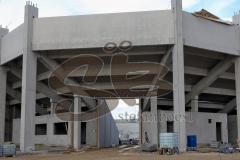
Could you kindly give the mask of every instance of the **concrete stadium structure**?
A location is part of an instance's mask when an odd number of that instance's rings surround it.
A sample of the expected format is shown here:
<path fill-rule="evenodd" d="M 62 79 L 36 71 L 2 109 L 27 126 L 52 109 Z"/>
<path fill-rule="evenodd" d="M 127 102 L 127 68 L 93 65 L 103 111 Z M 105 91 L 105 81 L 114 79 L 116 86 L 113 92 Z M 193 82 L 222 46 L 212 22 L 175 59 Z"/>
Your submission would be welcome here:
<path fill-rule="evenodd" d="M 132 44 L 132 49 L 127 52 L 129 62 L 133 63 L 144 62 L 160 63 L 169 66 L 170 70 L 163 79 L 173 83 L 172 92 L 160 96 L 142 97 L 135 92 L 131 94 L 130 98 L 140 98 L 140 117 L 154 117 L 154 120 L 146 121 L 140 118 L 140 143 L 144 143 L 144 133 L 148 132 L 150 143 L 159 145 L 159 133 L 172 129 L 179 137 L 179 150 L 186 151 L 186 135 L 191 134 L 197 134 L 201 143 L 208 143 L 212 141 L 237 142 L 240 136 L 240 14 L 233 16 L 233 23 L 226 23 L 204 18 L 182 11 L 182 2 L 178 0 L 172 0 L 172 10 L 89 15 L 38 18 L 38 8 L 32 4 L 28 2 L 25 7 L 24 23 L 9 33 L 6 28 L 0 28 L 1 41 L 0 52 L 0 143 L 7 141 L 14 141 L 20 143 L 20 150 L 25 153 L 34 150 L 34 145 L 40 143 L 53 144 L 71 145 L 76 149 L 81 148 L 82 140 L 81 132 L 83 123 L 78 121 L 69 121 L 68 128 L 72 127 L 72 134 L 67 133 L 68 137 L 49 137 L 53 142 L 35 135 L 35 127 L 46 130 L 46 126 L 34 126 L 38 124 L 46 123 L 49 132 L 53 132 L 53 123 L 62 122 L 54 119 L 53 108 L 56 103 L 67 96 L 48 87 L 48 78 L 63 61 L 76 56 L 90 54 L 100 57 L 104 62 L 104 66 L 97 75 L 99 79 L 91 86 L 100 90 L 112 90 L 109 78 L 110 74 L 117 84 L 114 89 L 122 95 L 114 98 L 126 98 L 130 95 L 129 86 L 138 82 L 125 80 L 126 72 L 133 72 L 137 75 L 136 70 L 142 70 L 136 67 L 133 71 L 124 64 L 118 63 L 114 64 L 116 71 L 111 75 L 110 68 L 111 54 L 103 52 L 102 48 L 109 42 L 119 43 L 129 40 Z M 83 124 L 90 130 L 84 133 L 87 133 L 86 143 L 100 147 L 107 147 L 118 144 L 118 132 L 110 114 L 105 120 L 97 119 Z M 106 105 L 104 98 L 93 98 L 95 94 L 89 91 L 84 91 L 91 98 L 81 97 L 75 94 L 70 98 L 74 103 L 71 112 L 84 112 L 90 110 L 94 113 L 98 114 L 97 104 L 101 102 Z M 68 79 L 75 84 L 84 84 L 82 77 L 93 78 L 100 67 L 92 63 L 89 72 L 80 71 L 71 73 Z M 139 85 L 146 82 L 151 84 L 160 72 L 153 66 L 151 74 L 139 80 Z M 159 121 L 163 112 L 179 117 L 169 120 Z M 187 123 L 186 115 L 190 113 L 193 118 Z M 159 91 L 168 90 L 166 86 L 162 86 Z M 47 136 L 53 133 L 46 132 Z M 62 126 L 58 125 L 56 129 Z"/>

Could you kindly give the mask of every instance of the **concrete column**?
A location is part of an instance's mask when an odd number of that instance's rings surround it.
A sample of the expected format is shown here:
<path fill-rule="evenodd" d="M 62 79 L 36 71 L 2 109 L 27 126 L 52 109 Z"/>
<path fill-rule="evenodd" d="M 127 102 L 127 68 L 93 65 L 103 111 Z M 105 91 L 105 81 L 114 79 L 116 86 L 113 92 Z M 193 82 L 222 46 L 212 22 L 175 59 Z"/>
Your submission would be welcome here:
<path fill-rule="evenodd" d="M 36 100 L 36 85 L 37 63 L 37 57 L 36 53 L 32 52 L 32 45 L 33 23 L 33 19 L 34 17 L 38 17 L 38 9 L 35 7 L 29 4 L 28 3 L 25 7 L 24 27 L 23 44 L 23 59 L 22 80 L 22 95 L 21 116 L 21 121 L 20 142 L 20 148 L 21 152 L 30 152 L 34 150 L 35 149 L 34 145 L 35 129 L 35 122 Z"/>
<path fill-rule="evenodd" d="M 175 116 L 174 125 L 174 132 L 178 134 L 179 150 L 182 152 L 186 151 L 186 137 L 185 118 L 184 120 L 185 114 L 185 92 L 184 83 L 185 85 L 184 78 L 184 63 L 183 42 L 183 36 L 182 7 L 182 0 L 172 0 L 172 10 L 174 13 L 174 18 L 175 38 L 175 43 L 172 56 L 173 56 L 173 87 L 174 107 L 174 118 Z"/>
<path fill-rule="evenodd" d="M 5 125 L 5 118 L 6 102 L 6 92 L 7 78 L 7 74 L 6 70 L 2 67 L 0 65 L 0 144 L 4 142 Z"/>
<path fill-rule="evenodd" d="M 142 105 L 143 107 L 142 103 L 142 99 L 139 99 L 139 135 L 140 139 L 139 144 L 141 147 L 143 143 L 143 139 L 142 126 Z"/>
<path fill-rule="evenodd" d="M 5 125 L 5 118 L 6 102 L 6 94 L 7 78 L 7 73 L 6 69 L 2 66 L 0 66 L 0 144 L 4 142 Z M 8 30 L 4 28 L 1 28 L 0 26 L 0 63 L 1 61 L 1 37 L 8 33 Z"/>
<path fill-rule="evenodd" d="M 51 104 L 50 109 L 50 114 L 53 115 L 55 114 L 55 108 L 57 103 L 52 99 L 50 99 L 50 106 Z"/>
<path fill-rule="evenodd" d="M 74 135 L 73 144 L 75 150 L 79 150 L 81 147 L 81 121 L 78 121 L 78 117 L 77 115 L 74 119 L 74 130 L 73 137 Z M 81 106 L 82 104 L 81 97 L 77 96 L 74 96 L 74 113 L 77 114 L 81 113 Z"/>
<path fill-rule="evenodd" d="M 151 108 L 151 115 L 152 119 L 151 126 L 151 132 L 152 132 L 151 136 L 150 141 L 152 144 L 156 144 L 159 145 L 158 136 L 159 138 L 158 133 L 158 118 L 157 103 L 157 97 L 152 97 L 150 98 Z"/>
<path fill-rule="evenodd" d="M 237 128 L 238 142 L 240 142 L 240 58 L 237 58 L 236 62 L 235 60 L 235 75 L 236 91 L 236 98 L 237 114 Z"/>
<path fill-rule="evenodd" d="M 199 99 L 199 96 L 196 96 L 192 98 L 191 101 L 191 111 L 194 112 L 198 112 L 199 105 L 198 107 L 198 105 L 199 101 L 198 103 Z"/>

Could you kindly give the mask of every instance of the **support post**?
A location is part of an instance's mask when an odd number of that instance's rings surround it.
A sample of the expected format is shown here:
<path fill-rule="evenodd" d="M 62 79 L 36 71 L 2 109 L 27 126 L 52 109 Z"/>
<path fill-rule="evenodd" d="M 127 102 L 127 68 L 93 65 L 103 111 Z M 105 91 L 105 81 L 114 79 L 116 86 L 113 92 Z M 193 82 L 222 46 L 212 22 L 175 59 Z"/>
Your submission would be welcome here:
<path fill-rule="evenodd" d="M 36 100 L 36 87 L 37 65 L 37 55 L 32 50 L 32 43 L 33 25 L 33 21 L 34 17 L 38 17 L 38 9 L 35 7 L 29 4 L 28 3 L 25 7 L 24 27 L 23 44 L 23 58 L 22 81 L 22 96 L 21 115 L 21 119 L 20 142 L 20 148 L 21 152 L 30 152 L 34 150 L 35 150 L 34 138 L 35 134 L 35 122 Z"/>
<path fill-rule="evenodd" d="M 151 115 L 152 119 L 151 126 L 151 133 L 152 131 L 151 137 L 150 139 L 152 144 L 156 144 L 159 145 L 158 134 L 158 118 L 157 103 L 157 96 L 153 97 L 150 98 L 151 102 L 150 100 L 151 106 Z"/>
<path fill-rule="evenodd" d="M 7 78 L 7 73 L 4 67 L 0 66 L 0 144 L 4 143 L 5 126 L 5 119 L 6 103 L 6 94 Z"/>
<path fill-rule="evenodd" d="M 54 99 L 50 99 L 50 106 L 51 104 L 50 109 L 50 114 L 53 116 L 55 113 L 55 109 L 57 102 L 54 101 Z"/>
<path fill-rule="evenodd" d="M 6 69 L 2 66 L 0 66 L 0 144 L 4 142 L 5 126 L 5 118 L 6 102 L 6 94 L 7 78 L 7 73 Z M 8 33 L 8 30 L 4 28 L 1 28 L 0 26 L 0 63 L 1 61 L 1 40 L 2 36 L 3 36 Z"/>
<path fill-rule="evenodd" d="M 240 141 L 240 58 L 237 58 L 235 62 L 235 75 L 236 91 L 236 98 L 237 114 L 237 128 L 238 144 Z"/>
<path fill-rule="evenodd" d="M 143 131 L 142 127 L 143 129 L 142 116 L 142 111 L 143 103 L 142 105 L 142 100 L 140 97 L 139 102 L 139 127 L 140 125 L 139 130 L 139 135 L 140 139 L 139 144 L 141 147 L 143 143 L 143 134 L 142 131 L 143 133 L 142 129 Z"/>
<path fill-rule="evenodd" d="M 172 56 L 173 56 L 173 87 L 174 107 L 174 132 L 178 134 L 179 149 L 181 153 L 182 152 L 186 151 L 186 137 L 185 118 L 184 120 L 185 114 L 185 90 L 184 85 L 185 87 L 184 76 L 184 64 L 183 43 L 183 35 L 182 8 L 182 0 L 172 0 L 172 10 L 174 13 L 174 18 L 175 38 L 175 43 Z"/>
<path fill-rule="evenodd" d="M 194 112 L 198 112 L 199 107 L 198 104 L 199 96 L 194 96 L 191 100 L 191 111 Z"/>
<path fill-rule="evenodd" d="M 81 97 L 79 96 L 74 96 L 74 113 L 78 115 L 74 117 L 74 130 L 73 137 L 74 135 L 73 145 L 75 150 L 77 150 L 81 149 L 81 121 L 77 120 L 79 119 L 78 117 L 81 112 L 82 102 Z"/>

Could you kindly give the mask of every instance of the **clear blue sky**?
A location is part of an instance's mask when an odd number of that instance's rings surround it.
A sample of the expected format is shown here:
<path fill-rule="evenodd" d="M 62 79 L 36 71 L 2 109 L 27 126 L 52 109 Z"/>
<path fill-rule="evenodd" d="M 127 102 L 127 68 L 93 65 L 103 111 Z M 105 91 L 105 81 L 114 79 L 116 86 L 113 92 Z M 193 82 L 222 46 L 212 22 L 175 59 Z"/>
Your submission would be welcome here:
<path fill-rule="evenodd" d="M 120 12 L 133 11 L 154 10 L 165 9 L 169 9 L 171 5 L 169 0 L 31 0 L 35 3 L 37 3 L 40 10 L 40 17 L 53 16 L 75 15 L 82 14 L 103 13 Z M 215 14 L 223 19 L 231 20 L 232 15 L 240 9 L 240 0 L 183 0 L 183 4 L 184 10 L 192 12 L 204 8 Z M 8 26 L 11 30 L 23 22 L 23 16 L 25 0 L 0 0 L 0 23 L 4 26 Z"/>

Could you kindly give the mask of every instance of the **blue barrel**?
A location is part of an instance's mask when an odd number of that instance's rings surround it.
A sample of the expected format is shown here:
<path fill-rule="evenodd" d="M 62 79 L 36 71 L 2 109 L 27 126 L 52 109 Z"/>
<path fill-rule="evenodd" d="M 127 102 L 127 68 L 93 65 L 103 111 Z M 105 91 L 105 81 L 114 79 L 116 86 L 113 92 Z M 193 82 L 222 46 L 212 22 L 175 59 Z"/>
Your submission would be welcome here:
<path fill-rule="evenodd" d="M 160 140 L 160 148 L 171 148 L 178 147 L 178 137 L 176 133 L 160 133 L 159 142 Z"/>
<path fill-rule="evenodd" d="M 187 136 L 187 147 L 192 148 L 196 148 L 197 146 L 197 136 L 195 135 L 191 135 Z"/>

